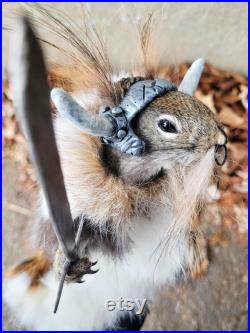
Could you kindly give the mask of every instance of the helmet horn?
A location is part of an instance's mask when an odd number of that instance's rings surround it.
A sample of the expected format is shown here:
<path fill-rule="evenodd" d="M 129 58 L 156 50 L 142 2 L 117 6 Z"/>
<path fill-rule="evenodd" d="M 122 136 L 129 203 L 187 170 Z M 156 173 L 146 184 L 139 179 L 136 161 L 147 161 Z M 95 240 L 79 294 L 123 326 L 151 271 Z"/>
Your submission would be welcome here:
<path fill-rule="evenodd" d="M 193 96 L 198 86 L 204 67 L 204 61 L 201 57 L 195 61 L 193 63 L 185 75 L 180 85 L 179 86 L 178 91 L 180 91 L 189 95 Z"/>
<path fill-rule="evenodd" d="M 106 117 L 92 113 L 88 112 L 75 101 L 72 96 L 62 89 L 58 88 L 54 88 L 51 92 L 51 98 L 57 109 L 60 114 L 71 122 L 77 127 L 81 130 L 95 136 L 106 137 L 112 137 L 115 131 L 115 127 L 113 123 Z"/>

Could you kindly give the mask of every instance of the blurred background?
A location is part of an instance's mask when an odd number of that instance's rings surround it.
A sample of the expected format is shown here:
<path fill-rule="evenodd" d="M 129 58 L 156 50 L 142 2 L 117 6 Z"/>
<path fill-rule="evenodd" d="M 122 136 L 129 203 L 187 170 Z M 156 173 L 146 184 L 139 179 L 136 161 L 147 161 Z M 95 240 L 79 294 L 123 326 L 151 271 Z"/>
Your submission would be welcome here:
<path fill-rule="evenodd" d="M 209 187 L 207 205 L 201 216 L 201 226 L 204 236 L 200 242 L 202 258 L 200 265 L 193 273 L 191 277 L 174 287 L 161 289 L 144 326 L 144 330 L 247 330 L 247 286 L 248 282 L 247 265 L 247 202 L 248 198 L 247 187 L 248 166 L 247 159 L 248 118 L 247 42 L 248 38 L 247 27 L 248 3 L 117 3 L 40 3 L 46 8 L 68 22 L 73 21 L 83 27 L 83 12 L 87 12 L 94 25 L 101 33 L 114 67 L 124 69 L 136 62 L 138 55 L 136 51 L 136 39 L 133 38 L 135 26 L 150 13 L 154 13 L 153 18 L 154 34 L 152 47 L 163 74 L 181 79 L 191 62 L 202 55 L 207 62 L 196 96 L 206 104 L 215 112 L 223 123 L 229 138 L 227 163 L 223 166 L 218 189 L 216 185 Z M 9 43 L 16 14 L 21 8 L 21 4 L 4 2 L 2 6 L 3 12 L 3 59 L 2 70 L 3 76 L 2 87 L 3 147 L 3 266 L 4 272 L 7 268 L 30 255 L 26 240 L 34 211 L 35 193 L 35 179 L 28 156 L 25 142 L 16 120 L 12 92 L 9 86 L 6 68 L 9 57 Z M 68 62 L 65 56 L 56 49 L 43 45 L 48 63 L 62 66 Z M 3 330 L 24 330 L 4 306 Z M 49 39 L 51 43 L 63 46 L 62 41 L 38 24 L 37 29 L 41 38 Z"/>

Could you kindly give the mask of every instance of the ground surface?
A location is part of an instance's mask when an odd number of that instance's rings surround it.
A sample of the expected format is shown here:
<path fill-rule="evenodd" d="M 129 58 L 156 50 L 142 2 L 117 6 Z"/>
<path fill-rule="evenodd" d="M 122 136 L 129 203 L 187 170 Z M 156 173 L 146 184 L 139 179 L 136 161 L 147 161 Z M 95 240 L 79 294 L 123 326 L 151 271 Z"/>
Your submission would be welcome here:
<path fill-rule="evenodd" d="M 247 249 L 232 235 L 228 233 L 227 237 L 229 241 L 210 248 L 209 254 L 210 264 L 208 270 L 202 278 L 182 283 L 170 289 L 164 288 L 159 292 L 151 312 L 144 325 L 144 330 L 247 330 Z M 34 193 L 32 189 L 26 188 L 20 194 L 17 188 L 17 175 L 19 171 L 19 165 L 10 159 L 5 159 L 3 163 L 3 218 L 3 263 L 4 269 L 24 258 L 27 254 L 25 250 L 25 241 L 29 224 L 30 216 L 34 202 Z M 6 307 L 4 307 L 3 318 L 3 330 L 22 330 Z M 218 226 L 214 223 L 207 228 L 208 236 Z"/>

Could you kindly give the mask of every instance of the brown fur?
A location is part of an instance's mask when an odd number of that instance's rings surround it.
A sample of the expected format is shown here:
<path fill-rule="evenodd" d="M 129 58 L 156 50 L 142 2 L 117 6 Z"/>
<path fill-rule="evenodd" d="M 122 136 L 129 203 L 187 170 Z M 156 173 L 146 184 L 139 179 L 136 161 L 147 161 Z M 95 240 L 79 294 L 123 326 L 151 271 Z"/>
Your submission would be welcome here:
<path fill-rule="evenodd" d="M 182 123 L 182 133 L 173 144 L 179 148 L 190 145 L 195 148 L 193 152 L 202 152 L 214 145 L 217 144 L 218 136 L 220 133 L 219 127 L 221 126 L 216 117 L 207 106 L 195 98 L 178 91 L 176 92 L 170 92 L 161 97 L 159 97 L 152 102 L 138 117 L 139 131 L 139 136 L 143 138 L 150 138 L 149 146 L 150 146 L 152 150 L 157 150 L 168 147 L 169 143 L 157 133 L 154 128 L 148 128 L 150 124 L 155 124 L 154 118 L 162 114 L 167 114 L 175 116 Z"/>
<path fill-rule="evenodd" d="M 31 280 L 30 284 L 30 288 L 32 291 L 32 289 L 40 287 L 42 283 L 41 281 L 41 277 L 47 272 L 48 272 L 51 267 L 51 263 L 50 263 L 42 250 L 39 250 L 35 256 L 29 259 L 24 261 L 20 264 L 16 265 L 16 266 L 9 270 L 8 275 L 10 277 L 22 273 L 27 273 Z"/>
<path fill-rule="evenodd" d="M 93 211 L 97 220 L 102 220 L 103 215 L 111 219 L 126 220 L 139 209 L 148 204 L 160 192 L 163 187 L 162 182 L 158 181 L 150 183 L 146 186 L 140 187 L 126 184 L 123 180 L 110 173 L 104 166 L 101 156 L 102 150 L 102 145 L 99 139 L 94 138 L 84 134 L 67 123 L 59 119 L 60 126 L 63 126 L 63 130 L 58 131 L 58 139 L 59 149 L 64 152 L 61 156 L 62 166 L 65 177 L 66 187 L 69 197 L 74 218 L 83 212 L 88 216 L 93 216 Z"/>

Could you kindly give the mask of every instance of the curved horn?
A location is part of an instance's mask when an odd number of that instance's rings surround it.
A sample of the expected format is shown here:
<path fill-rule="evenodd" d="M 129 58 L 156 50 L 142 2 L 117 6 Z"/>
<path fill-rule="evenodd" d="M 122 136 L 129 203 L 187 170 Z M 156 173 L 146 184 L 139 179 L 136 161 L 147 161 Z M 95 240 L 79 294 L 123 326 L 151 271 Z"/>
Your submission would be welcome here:
<path fill-rule="evenodd" d="M 201 58 L 200 58 L 193 62 L 193 63 L 185 75 L 178 89 L 178 91 L 180 91 L 192 96 L 196 90 L 198 86 L 200 78 L 202 74 L 204 67 L 204 60 Z"/>
<path fill-rule="evenodd" d="M 96 114 L 88 112 L 77 103 L 72 97 L 72 96 L 62 89 L 58 88 L 54 88 L 51 92 L 51 98 L 57 109 L 60 114 L 71 122 L 81 130 L 95 136 L 106 137 L 110 137 L 114 134 L 115 130 L 114 126 L 108 119 Z"/>

